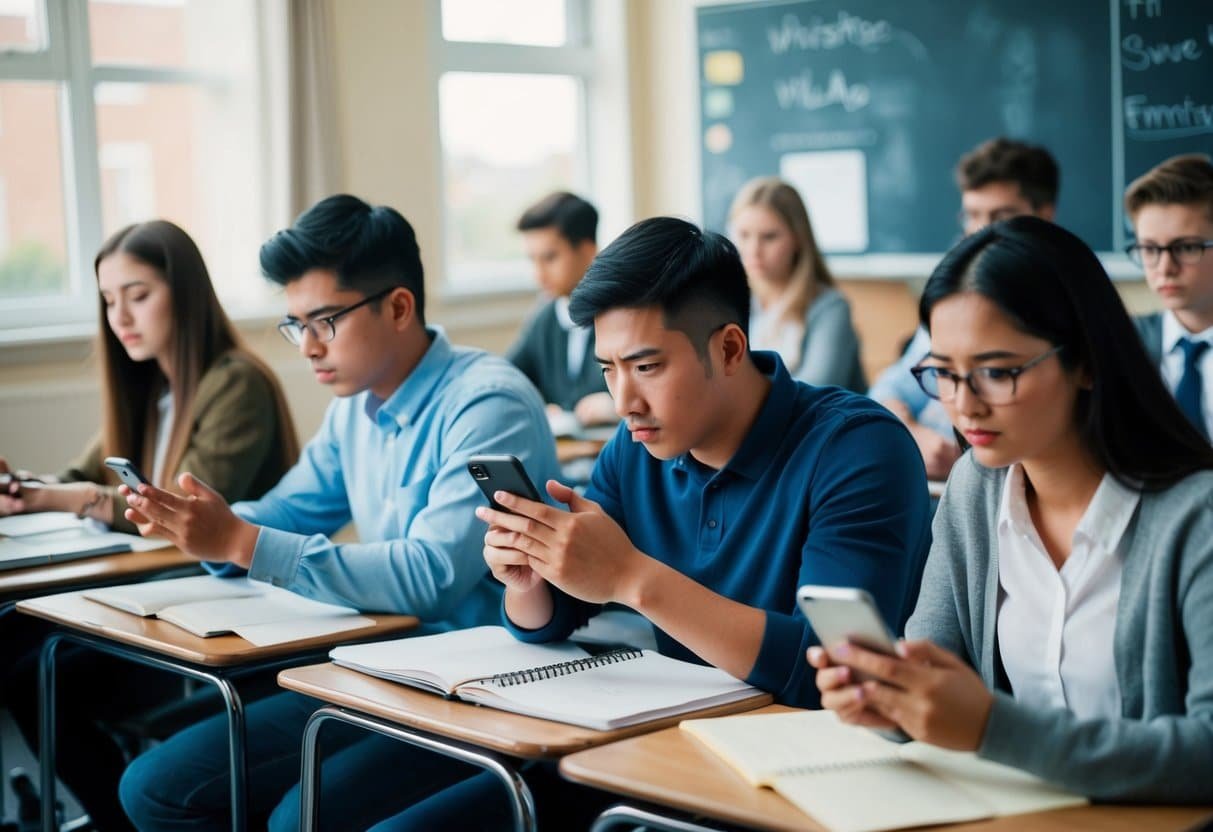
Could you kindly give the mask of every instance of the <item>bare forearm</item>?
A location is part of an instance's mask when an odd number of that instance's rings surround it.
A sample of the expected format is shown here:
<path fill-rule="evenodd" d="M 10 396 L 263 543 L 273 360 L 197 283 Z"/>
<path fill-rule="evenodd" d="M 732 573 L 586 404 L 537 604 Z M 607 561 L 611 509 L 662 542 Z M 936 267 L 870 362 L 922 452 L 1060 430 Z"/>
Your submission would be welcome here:
<path fill-rule="evenodd" d="M 547 581 L 541 581 L 530 590 L 505 589 L 505 610 L 509 620 L 519 627 L 531 630 L 539 629 L 545 626 L 551 621 L 554 611 L 554 601 Z"/>
<path fill-rule="evenodd" d="M 108 525 L 114 523 L 112 498 L 112 493 L 102 486 L 92 483 L 58 484 L 27 487 L 23 494 L 29 512 L 58 511 L 69 512 L 84 517 L 90 517 Z"/>
<path fill-rule="evenodd" d="M 645 558 L 643 565 L 637 569 L 626 596 L 618 600 L 639 612 L 702 659 L 740 679 L 750 675 L 759 654 L 765 630 L 765 615 L 761 610 L 731 600 L 710 590 L 674 569 L 651 558 Z"/>

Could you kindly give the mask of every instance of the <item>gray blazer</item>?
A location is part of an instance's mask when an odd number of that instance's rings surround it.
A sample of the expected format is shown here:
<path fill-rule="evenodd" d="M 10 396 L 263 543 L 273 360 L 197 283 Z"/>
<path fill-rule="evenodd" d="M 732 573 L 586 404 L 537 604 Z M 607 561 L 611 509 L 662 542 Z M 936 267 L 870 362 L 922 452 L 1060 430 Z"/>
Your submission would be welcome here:
<path fill-rule="evenodd" d="M 968 453 L 955 464 L 933 523 L 933 544 L 926 565 L 917 606 L 905 629 L 908 638 L 930 640 L 968 660 L 996 696 L 979 752 L 985 758 L 1026 770 L 1062 787 L 1102 800 L 1213 803 L 1213 471 L 1196 473 L 1162 492 L 1145 492 L 1125 533 L 1122 582 L 1114 634 L 1114 656 L 1122 703 L 1122 718 L 1080 720 L 1070 710 L 1030 708 L 1014 700 L 998 656 L 996 619 L 999 593 L 996 523 L 1007 470 L 983 468 Z"/>
<path fill-rule="evenodd" d="M 1162 312 L 1156 312 L 1137 316 L 1132 319 L 1152 364 L 1157 368 L 1161 366 L 1162 354 Z"/>
<path fill-rule="evenodd" d="M 861 346 L 852 322 L 850 306 L 845 297 L 836 288 L 830 288 L 815 298 L 808 310 L 800 366 L 788 368 L 794 378 L 815 385 L 837 385 L 860 394 L 867 392 L 867 383 L 861 362 Z"/>

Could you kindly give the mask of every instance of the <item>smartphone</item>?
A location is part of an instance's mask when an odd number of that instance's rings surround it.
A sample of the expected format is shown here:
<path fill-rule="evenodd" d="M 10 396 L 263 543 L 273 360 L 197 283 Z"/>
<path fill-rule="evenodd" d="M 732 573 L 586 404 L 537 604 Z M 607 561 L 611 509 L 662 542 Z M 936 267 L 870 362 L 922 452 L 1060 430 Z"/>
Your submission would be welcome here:
<path fill-rule="evenodd" d="M 505 491 L 533 501 L 542 501 L 540 494 L 530 479 L 521 462 L 512 455 L 474 455 L 469 460 L 466 467 L 494 509 L 509 512 L 492 498 L 496 491 Z"/>
<path fill-rule="evenodd" d="M 136 492 L 139 484 L 150 484 L 134 463 L 124 457 L 106 457 L 103 463 L 116 473 L 122 482 Z"/>
<path fill-rule="evenodd" d="M 886 655 L 895 655 L 895 640 L 882 618 L 870 594 L 861 589 L 811 585 L 799 587 L 797 598 L 800 607 L 813 628 L 820 642 L 827 650 L 842 643 L 851 643 Z"/>

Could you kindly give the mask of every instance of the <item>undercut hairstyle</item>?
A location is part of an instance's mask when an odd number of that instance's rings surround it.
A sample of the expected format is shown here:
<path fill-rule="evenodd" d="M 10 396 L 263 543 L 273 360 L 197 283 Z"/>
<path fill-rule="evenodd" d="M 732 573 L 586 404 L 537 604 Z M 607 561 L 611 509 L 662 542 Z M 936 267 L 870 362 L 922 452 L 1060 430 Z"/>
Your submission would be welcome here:
<path fill-rule="evenodd" d="M 1092 387 L 1079 391 L 1073 419 L 1084 446 L 1106 471 L 1128 487 L 1159 491 L 1200 470 L 1213 469 L 1213 448 L 1179 408 L 1149 357 L 1117 292 L 1096 255 L 1078 237 L 1056 225 L 1034 216 L 1021 216 L 986 227 L 961 241 L 946 255 L 930 277 L 920 301 L 920 321 L 929 331 L 931 312 L 938 303 L 959 293 L 974 292 L 994 303 L 1019 330 L 1061 348 L 1057 358 L 1067 370 L 1082 369 Z"/>
<path fill-rule="evenodd" d="M 372 206 L 357 197 L 342 194 L 325 198 L 301 214 L 290 227 L 276 233 L 260 248 L 260 264 L 265 277 L 280 285 L 287 285 L 312 269 L 330 269 L 335 272 L 338 284 L 343 289 L 357 290 L 367 296 L 398 287 L 408 289 L 414 296 L 417 319 L 424 325 L 424 274 L 414 229 L 400 213 L 388 206 Z"/>
<path fill-rule="evenodd" d="M 597 316 L 618 308 L 661 307 L 665 328 L 683 332 L 704 360 L 711 335 L 728 324 L 736 324 L 748 335 L 750 294 L 741 260 L 735 246 L 723 235 L 703 230 L 685 220 L 669 217 L 646 218 L 628 229 L 597 255 L 571 296 L 569 312 L 577 326 L 590 326 Z"/>
<path fill-rule="evenodd" d="M 598 212 L 591 203 L 573 194 L 561 191 L 550 194 L 526 210 L 518 220 L 517 230 L 521 232 L 553 228 L 573 246 L 585 241 L 596 243 Z"/>
<path fill-rule="evenodd" d="M 1132 221 L 1140 209 L 1149 204 L 1180 204 L 1202 207 L 1209 219 L 1213 221 L 1213 163 L 1206 154 L 1186 154 L 1172 157 L 1164 161 L 1131 183 L 1125 194 L 1125 210 Z"/>
<path fill-rule="evenodd" d="M 1035 210 L 1057 203 L 1060 184 L 1060 173 L 1056 160 L 1044 147 L 998 136 L 985 142 L 960 158 L 955 171 L 956 182 L 962 192 L 979 189 L 993 183 L 1008 182 L 1016 184 Z"/>

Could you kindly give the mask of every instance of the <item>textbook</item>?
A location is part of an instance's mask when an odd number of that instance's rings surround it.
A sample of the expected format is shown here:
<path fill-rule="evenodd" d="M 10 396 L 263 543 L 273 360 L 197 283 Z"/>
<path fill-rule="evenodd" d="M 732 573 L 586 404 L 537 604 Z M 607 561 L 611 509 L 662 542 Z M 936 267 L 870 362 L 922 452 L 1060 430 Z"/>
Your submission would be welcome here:
<path fill-rule="evenodd" d="M 756 787 L 768 786 L 833 832 L 868 832 L 956 822 L 1082 805 L 1088 800 L 1056 788 L 1028 773 L 979 758 L 976 754 L 945 750 L 922 742 L 893 743 L 864 728 L 843 724 L 831 711 L 798 711 L 787 713 L 750 715 L 683 721 L 679 727 L 698 739 Z"/>
<path fill-rule="evenodd" d="M 434 635 L 335 648 L 329 655 L 340 666 L 450 697 L 503 710 L 599 730 L 610 730 L 759 696 L 761 692 L 718 669 L 676 660 L 648 650 L 621 648 L 593 655 L 573 643 L 530 644 L 517 641 L 504 627 L 484 626 Z"/>
<path fill-rule="evenodd" d="M 147 538 L 110 531 L 95 521 L 78 519 L 74 514 L 63 512 L 31 513 L 0 518 L 0 570 L 23 568 L 115 553 L 134 551 L 147 551 L 167 547 L 169 542 L 156 538 Z"/>
<path fill-rule="evenodd" d="M 314 601 L 280 588 L 243 578 L 220 578 L 209 574 L 176 579 L 140 583 L 86 591 L 82 597 L 143 617 L 156 617 L 204 638 L 232 632 L 259 646 L 274 644 L 367 626 L 374 623 L 351 608 Z"/>

